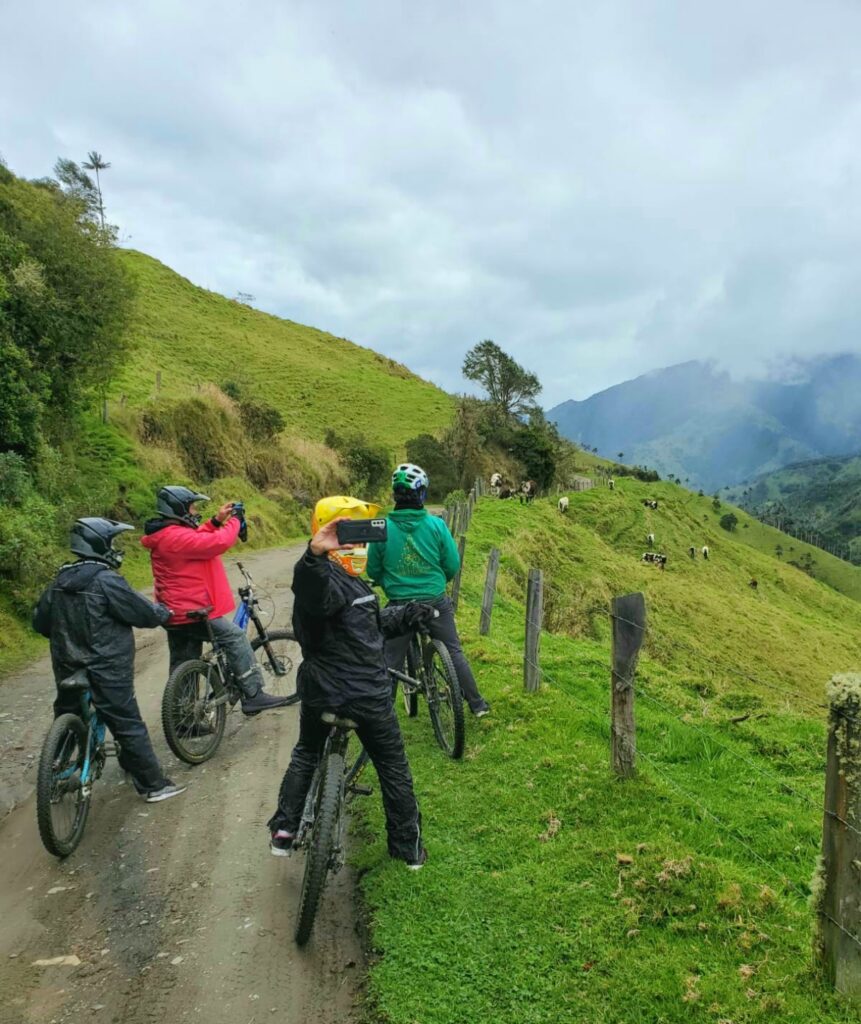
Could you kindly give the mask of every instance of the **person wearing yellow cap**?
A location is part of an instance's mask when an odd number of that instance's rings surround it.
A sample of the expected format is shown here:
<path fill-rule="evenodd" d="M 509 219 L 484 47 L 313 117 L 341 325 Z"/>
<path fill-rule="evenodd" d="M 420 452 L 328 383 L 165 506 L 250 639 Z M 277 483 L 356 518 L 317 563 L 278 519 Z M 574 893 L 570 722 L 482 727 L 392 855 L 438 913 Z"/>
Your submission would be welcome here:
<path fill-rule="evenodd" d="M 294 569 L 292 588 L 294 594 L 293 629 L 303 652 L 297 685 L 301 699 L 299 738 L 279 790 L 278 807 L 269 821 L 271 852 L 277 856 L 289 855 L 307 794 L 328 730 L 320 716 L 326 710 L 358 722 L 357 734 L 377 770 L 385 812 L 389 855 L 419 869 L 427 858 L 421 835 L 421 818 L 400 730 L 391 699 L 391 685 L 384 654 L 385 638 L 408 633 L 431 620 L 436 612 L 431 606 L 415 602 L 382 610 L 371 587 L 360 578 L 367 565 L 367 547 L 339 544 L 336 524 L 343 519 L 367 519 L 379 516 L 380 507 L 350 496 L 331 496 L 318 501 L 313 512 L 310 543 Z"/>

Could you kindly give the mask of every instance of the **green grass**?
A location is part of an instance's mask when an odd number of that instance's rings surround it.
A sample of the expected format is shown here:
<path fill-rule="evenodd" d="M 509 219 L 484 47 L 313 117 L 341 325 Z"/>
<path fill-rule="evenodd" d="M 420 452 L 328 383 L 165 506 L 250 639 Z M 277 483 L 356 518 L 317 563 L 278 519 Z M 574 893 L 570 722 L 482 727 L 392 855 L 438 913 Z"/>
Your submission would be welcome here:
<path fill-rule="evenodd" d="M 434 744 L 425 708 L 403 723 L 431 860 L 416 876 L 386 858 L 378 797 L 361 803 L 372 840 L 358 854 L 377 959 L 370 972 L 369 1014 L 391 1024 L 493 1024 L 515 1020 L 524 1024 L 657 1024 L 663 1022 L 857 1021 L 857 1015 L 823 987 L 811 958 L 812 917 L 805 900 L 819 849 L 825 739 L 822 712 L 787 691 L 819 702 L 830 674 L 861 665 L 857 603 L 702 521 L 701 500 L 672 485 L 645 485 L 622 479 L 615 489 L 573 494 L 567 519 L 548 500 L 530 508 L 487 500 L 480 502 L 469 533 L 460 612 L 461 631 L 481 688 L 493 705 L 493 717 L 468 724 L 468 749 L 463 763 L 448 762 Z M 620 784 L 609 773 L 609 596 L 635 590 L 646 592 L 650 628 L 637 676 L 639 778 Z M 523 583 L 529 565 L 544 567 L 548 588 L 547 631 L 542 638 L 543 687 L 534 697 L 522 692 Z M 490 638 L 478 638 L 476 629 L 486 556 L 491 546 L 501 547 L 502 564 Z M 638 562 L 649 526 L 671 558 L 664 574 Z M 714 560 L 689 562 L 689 544 L 710 544 Z M 648 514 L 639 502 L 646 494 L 658 496 L 662 507 Z M 762 678 L 759 686 L 735 673 L 735 668 Z M 756 595 L 746 586 L 751 573 L 761 581 Z"/>
<path fill-rule="evenodd" d="M 155 396 L 156 372 L 161 371 L 162 398 L 184 398 L 203 382 L 239 381 L 253 395 L 272 404 L 283 414 L 289 434 L 321 441 L 327 426 L 342 431 L 361 430 L 374 440 L 399 449 L 407 439 L 421 432 L 434 433 L 449 423 L 453 402 L 447 394 L 384 356 L 321 331 L 255 310 L 195 286 L 155 259 L 130 250 L 122 254 L 138 288 L 131 357 L 111 391 L 115 400 L 124 393 L 132 406 L 139 407 Z"/>

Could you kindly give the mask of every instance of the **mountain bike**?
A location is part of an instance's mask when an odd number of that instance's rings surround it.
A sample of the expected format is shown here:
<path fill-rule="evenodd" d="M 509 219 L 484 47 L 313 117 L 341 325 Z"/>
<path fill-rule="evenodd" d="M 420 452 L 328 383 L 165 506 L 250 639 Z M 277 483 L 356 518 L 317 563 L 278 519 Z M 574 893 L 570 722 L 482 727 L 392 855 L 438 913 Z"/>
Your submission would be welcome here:
<path fill-rule="evenodd" d="M 451 759 L 461 759 L 465 745 L 465 720 L 462 694 L 458 678 L 448 650 L 441 641 L 432 639 L 427 632 L 417 632 L 411 639 L 407 652 L 407 674 L 390 668 L 393 686 L 393 699 L 396 695 L 398 682 L 401 683 L 405 711 L 410 718 L 418 715 L 418 694 L 423 694 L 426 698 L 433 728 L 438 744 Z M 351 784 L 355 782 L 369 761 L 369 756 L 363 748 L 347 774 L 347 782 Z"/>
<path fill-rule="evenodd" d="M 105 741 L 106 727 L 100 719 L 91 699 L 89 678 L 84 668 L 58 683 L 59 690 L 78 693 L 80 700 L 80 714 L 65 713 L 55 719 L 43 743 L 38 770 L 36 796 L 37 821 L 41 839 L 49 853 L 62 858 L 71 854 L 81 842 L 89 811 L 93 784 L 101 776 L 108 755 L 116 753 L 116 745 Z"/>
<path fill-rule="evenodd" d="M 252 624 L 257 632 L 251 639 L 251 645 L 258 663 L 267 681 L 266 691 L 277 696 L 292 697 L 291 704 L 297 702 L 295 670 L 301 658 L 299 648 L 291 628 L 268 630 L 261 617 L 260 602 L 252 577 L 241 561 L 237 565 L 246 583 L 237 590 L 240 600 L 233 618 L 234 624 L 247 631 Z M 274 616 L 274 604 L 271 611 Z"/>
<path fill-rule="evenodd" d="M 241 699 L 242 694 L 224 653 L 216 644 L 208 616 L 213 608 L 209 607 L 187 612 L 188 619 L 206 623 L 210 648 L 203 658 L 186 661 L 177 667 L 167 681 L 162 700 L 162 724 L 169 747 L 177 757 L 191 765 L 201 764 L 213 756 L 223 738 L 227 714 Z M 257 614 L 250 577 L 240 565 L 248 583 L 238 591 L 248 609 L 248 619 L 254 623 L 259 635 L 250 642 L 264 673 L 281 681 L 281 693 L 274 687 L 269 691 L 288 698 L 287 705 L 295 704 L 299 699 L 294 668 L 299 662 L 299 648 L 290 629 L 268 632 Z"/>
<path fill-rule="evenodd" d="M 440 747 L 452 759 L 462 758 L 465 745 L 465 723 L 462 692 L 457 674 L 448 650 L 440 640 L 432 639 L 426 632 L 416 632 L 411 639 L 406 658 L 407 673 L 389 668 L 395 687 L 401 682 L 403 702 L 408 717 L 417 717 L 419 694 L 425 697 L 435 736 Z"/>
<path fill-rule="evenodd" d="M 310 937 L 328 873 L 338 873 L 345 861 L 346 807 L 350 798 L 357 795 L 368 795 L 372 790 L 355 784 L 355 773 L 351 780 L 346 770 L 346 754 L 351 732 L 359 725 L 349 718 L 341 718 L 331 712 L 322 712 L 321 719 L 332 727 L 326 739 L 321 757 L 314 774 L 291 851 L 302 850 L 306 858 L 294 941 L 300 946 L 305 945 Z"/>

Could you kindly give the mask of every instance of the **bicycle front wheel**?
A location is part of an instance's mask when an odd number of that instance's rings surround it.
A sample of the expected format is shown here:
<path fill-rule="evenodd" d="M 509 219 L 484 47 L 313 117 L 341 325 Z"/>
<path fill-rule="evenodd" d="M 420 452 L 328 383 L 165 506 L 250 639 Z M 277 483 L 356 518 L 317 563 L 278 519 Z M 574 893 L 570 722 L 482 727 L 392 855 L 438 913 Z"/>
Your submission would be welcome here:
<path fill-rule="evenodd" d="M 221 690 L 217 667 L 213 663 L 201 660 L 183 662 L 171 675 L 165 687 L 162 702 L 162 723 L 167 743 L 175 755 L 188 764 L 197 765 L 211 758 L 221 742 L 225 727 L 227 708 L 224 702 L 215 703 L 216 689 Z"/>
<path fill-rule="evenodd" d="M 295 942 L 300 946 L 306 945 L 311 934 L 328 872 L 331 864 L 338 832 L 344 780 L 345 761 L 343 755 L 330 752 L 321 768 L 322 776 L 314 822 L 307 852 L 299 912 L 295 934 Z"/>
<path fill-rule="evenodd" d="M 251 646 L 263 674 L 266 690 L 273 695 L 286 697 L 289 706 L 300 700 L 297 690 L 297 673 L 301 658 L 301 650 L 292 630 L 288 629 L 266 631 L 266 635 L 255 637 L 251 642 Z"/>
<path fill-rule="evenodd" d="M 39 763 L 36 800 L 38 825 L 41 839 L 48 852 L 58 857 L 66 857 L 74 851 L 82 838 L 90 806 L 89 795 L 82 786 L 82 774 L 86 758 L 88 731 L 81 719 L 73 714 L 63 714 L 55 720 L 44 741 Z"/>
<path fill-rule="evenodd" d="M 465 745 L 465 726 L 462 694 L 457 674 L 448 650 L 440 640 L 434 640 L 426 647 L 426 658 L 429 712 L 437 742 L 449 757 L 456 759 L 462 758 Z"/>

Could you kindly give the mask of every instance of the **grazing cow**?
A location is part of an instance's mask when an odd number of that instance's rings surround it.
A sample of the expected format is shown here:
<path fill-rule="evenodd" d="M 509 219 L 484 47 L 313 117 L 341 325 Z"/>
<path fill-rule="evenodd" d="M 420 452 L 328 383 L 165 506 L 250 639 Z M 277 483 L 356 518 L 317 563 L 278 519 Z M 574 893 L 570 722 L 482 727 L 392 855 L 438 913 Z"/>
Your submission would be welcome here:
<path fill-rule="evenodd" d="M 567 513 L 569 508 L 569 500 L 568 496 L 559 497 L 558 506 L 560 513 Z"/>
<path fill-rule="evenodd" d="M 503 477 L 501 473 L 495 471 L 490 478 L 490 484 L 491 492 L 498 496 L 503 484 Z"/>
<path fill-rule="evenodd" d="M 754 590 L 758 590 L 758 582 L 755 578 L 751 578 L 748 585 Z"/>
<path fill-rule="evenodd" d="M 497 495 L 499 499 L 503 500 L 512 498 L 514 496 L 514 492 L 510 488 L 505 486 L 501 486 L 499 490 Z"/>
<path fill-rule="evenodd" d="M 645 552 L 642 556 L 641 561 L 645 563 L 657 564 L 663 572 L 667 562 L 667 557 L 666 555 L 654 552 Z"/>
<path fill-rule="evenodd" d="M 610 490 L 614 490 L 615 486 L 615 482 L 614 478 L 609 478 L 607 482 Z"/>
<path fill-rule="evenodd" d="M 531 504 L 535 499 L 537 492 L 537 482 L 530 480 L 528 481 L 524 481 L 521 486 L 520 501 L 522 503 Z"/>
<path fill-rule="evenodd" d="M 696 550 L 695 546 L 691 545 L 689 549 L 689 555 L 691 559 L 695 559 L 696 557 Z"/>
<path fill-rule="evenodd" d="M 657 500 L 651 499 L 643 499 L 642 502 L 644 507 L 655 510 L 658 508 L 658 504 Z"/>
<path fill-rule="evenodd" d="M 709 560 L 710 554 L 708 546 L 703 546 L 701 550 L 702 556 L 705 560 Z"/>
<path fill-rule="evenodd" d="M 654 546 L 655 542 L 655 536 L 653 532 L 648 533 L 646 538 L 647 542 L 650 546 Z"/>

